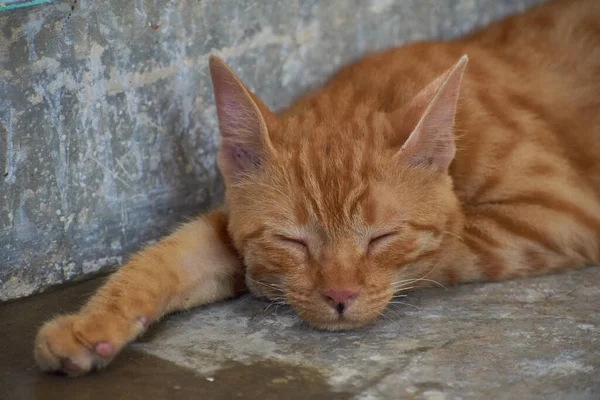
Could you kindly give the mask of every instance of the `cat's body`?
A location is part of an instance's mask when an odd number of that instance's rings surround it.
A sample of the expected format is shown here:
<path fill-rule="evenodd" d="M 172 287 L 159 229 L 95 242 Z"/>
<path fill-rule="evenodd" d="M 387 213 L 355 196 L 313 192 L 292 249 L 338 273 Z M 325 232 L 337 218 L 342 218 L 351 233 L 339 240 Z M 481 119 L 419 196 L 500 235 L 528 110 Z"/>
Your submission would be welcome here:
<path fill-rule="evenodd" d="M 600 4 L 592 1 L 559 1 L 498 22 L 461 40 L 434 43 L 428 42 L 416 43 L 368 56 L 341 71 L 322 88 L 300 99 L 284 113 L 314 120 L 315 129 L 310 129 L 310 123 L 302 121 L 302 137 L 288 137 L 290 152 L 306 144 L 319 162 L 330 163 L 331 157 L 322 157 L 327 142 L 332 143 L 332 158 L 339 158 L 339 153 L 351 150 L 357 157 L 357 145 L 343 133 L 357 119 L 357 114 L 364 112 L 366 124 L 377 124 L 369 120 L 375 110 L 398 110 L 464 54 L 469 54 L 470 61 L 463 78 L 455 125 L 457 153 L 450 169 L 455 191 L 461 203 L 461 210 L 467 217 L 465 231 L 460 235 L 469 248 L 484 254 L 477 266 L 483 270 L 483 278 L 495 280 L 547 272 L 552 269 L 584 263 L 597 264 L 600 260 Z M 447 278 L 451 282 L 468 279 L 469 270 L 458 271 L 451 266 Z M 500 244 L 510 246 L 515 254 L 491 255 Z M 340 166 L 331 164 L 331 175 L 340 175 Z M 395 130 L 400 142 L 405 140 L 410 130 L 401 135 Z M 469 219 L 476 219 L 481 226 L 471 226 Z M 365 134 L 376 136 L 375 129 L 367 129 Z M 510 267 L 506 268 L 506 256 L 511 258 Z"/>
<path fill-rule="evenodd" d="M 600 263 L 600 2 L 593 0 L 558 0 L 505 20 L 456 41 L 416 43 L 369 56 L 337 73 L 324 87 L 306 95 L 275 117 L 218 58 L 210 60 L 222 140 L 218 163 L 226 183 L 226 211 L 215 211 L 188 224 L 166 239 L 136 255 L 112 277 L 77 315 L 60 317 L 44 325 L 37 338 L 35 353 L 39 365 L 46 370 L 63 370 L 72 375 L 84 373 L 95 365 L 104 365 L 152 321 L 169 312 L 233 296 L 246 286 L 253 292 L 290 303 L 309 324 L 326 329 L 348 329 L 374 320 L 397 291 L 438 282 L 453 283 L 477 280 L 499 280 Z"/>

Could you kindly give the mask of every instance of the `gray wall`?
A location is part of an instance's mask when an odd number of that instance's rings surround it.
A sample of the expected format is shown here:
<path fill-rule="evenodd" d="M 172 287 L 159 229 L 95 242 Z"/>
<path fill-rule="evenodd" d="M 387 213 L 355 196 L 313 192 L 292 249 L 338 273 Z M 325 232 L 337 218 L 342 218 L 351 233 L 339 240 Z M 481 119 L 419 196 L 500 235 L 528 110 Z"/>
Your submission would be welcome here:
<path fill-rule="evenodd" d="M 57 1 L 52 4 L 0 13 L 0 301 L 25 296 L 55 285 L 107 270 L 122 262 L 127 254 L 162 235 L 188 217 L 217 203 L 223 192 L 214 164 L 218 140 L 215 114 L 207 68 L 208 54 L 217 54 L 224 58 L 251 88 L 274 110 L 286 105 L 296 93 L 319 82 L 344 62 L 352 60 L 367 50 L 381 49 L 415 39 L 451 37 L 540 0 L 283 0 L 279 1 L 255 0 L 81 0 Z"/>

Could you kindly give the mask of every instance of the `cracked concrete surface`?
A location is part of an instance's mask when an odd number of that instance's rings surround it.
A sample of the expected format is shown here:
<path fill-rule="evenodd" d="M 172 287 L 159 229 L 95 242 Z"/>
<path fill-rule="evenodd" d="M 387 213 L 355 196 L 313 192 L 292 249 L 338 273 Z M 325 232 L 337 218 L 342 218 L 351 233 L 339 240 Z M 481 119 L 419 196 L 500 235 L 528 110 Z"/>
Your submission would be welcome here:
<path fill-rule="evenodd" d="M 453 399 L 553 399 L 594 400 L 600 397 L 600 268 L 591 267 L 580 271 L 537 278 L 489 284 L 471 284 L 444 289 L 428 289 L 413 293 L 401 304 L 393 305 L 376 324 L 355 331 L 332 333 L 315 331 L 304 324 L 291 311 L 248 296 L 170 316 L 153 326 L 141 340 L 129 347 L 105 370 L 84 378 L 72 379 L 42 374 L 34 366 L 31 353 L 34 334 L 42 321 L 59 312 L 73 311 L 100 282 L 96 281 L 0 306 L 0 334 L 6 347 L 0 354 L 0 399 L 119 399 L 136 400 L 207 398 L 216 399 L 350 399 L 365 400 L 388 399 L 432 400 Z"/>
<path fill-rule="evenodd" d="M 541 0 L 437 0 L 409 1 L 371 0 L 286 0 L 266 2 L 255 0 L 141 0 L 123 1 L 59 0 L 44 5 L 0 12 L 0 301 L 23 297 L 55 285 L 103 272 L 121 263 L 127 255 L 149 241 L 158 238 L 187 217 L 218 203 L 223 189 L 214 164 L 218 140 L 216 119 L 207 69 L 208 55 L 216 54 L 224 58 L 251 89 L 275 110 L 285 106 L 294 96 L 324 80 L 333 70 L 366 52 L 415 40 L 452 37 Z"/>
<path fill-rule="evenodd" d="M 207 375 L 213 374 L 230 361 L 249 365 L 266 360 L 308 367 L 321 372 L 332 390 L 353 393 L 360 399 L 422 398 L 427 399 L 517 398 L 600 399 L 600 310 L 597 306 L 600 296 L 600 269 L 591 268 L 580 272 L 497 284 L 471 284 L 448 289 L 433 289 L 416 292 L 405 299 L 405 304 L 392 305 L 375 325 L 355 331 L 338 333 L 317 332 L 304 325 L 291 310 L 269 307 L 257 300 L 243 299 L 172 317 L 147 342 L 134 345 L 138 349 Z"/>

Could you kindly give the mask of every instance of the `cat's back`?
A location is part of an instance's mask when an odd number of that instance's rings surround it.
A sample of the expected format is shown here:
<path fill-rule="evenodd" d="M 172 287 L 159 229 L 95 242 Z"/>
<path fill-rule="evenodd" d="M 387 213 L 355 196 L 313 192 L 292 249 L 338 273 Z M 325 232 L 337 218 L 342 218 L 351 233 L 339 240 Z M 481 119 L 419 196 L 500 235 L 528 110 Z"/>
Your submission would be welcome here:
<path fill-rule="evenodd" d="M 452 169 L 459 194 L 468 202 L 482 203 L 490 201 L 550 185 L 537 193 L 552 192 L 552 182 L 562 182 L 555 185 L 558 191 L 576 188 L 600 194 L 600 129 L 600 2 L 595 0 L 555 0 L 541 5 L 526 12 L 495 23 L 456 42 L 448 43 L 449 48 L 457 48 L 470 55 L 471 61 L 464 79 L 457 119 L 458 154 Z"/>
<path fill-rule="evenodd" d="M 456 120 L 457 154 L 451 169 L 458 195 L 466 202 L 492 201 L 499 193 L 504 196 L 533 186 L 531 182 L 540 182 L 556 176 L 600 195 L 600 44 L 600 0 L 554 0 L 488 26 L 457 40 L 440 42 L 420 42 L 369 55 L 356 63 L 344 68 L 321 89 L 300 98 L 287 113 L 326 115 L 329 120 L 347 120 L 362 104 L 380 111 L 391 111 L 405 104 L 433 79 L 453 65 L 465 53 L 470 59 L 463 79 Z"/>

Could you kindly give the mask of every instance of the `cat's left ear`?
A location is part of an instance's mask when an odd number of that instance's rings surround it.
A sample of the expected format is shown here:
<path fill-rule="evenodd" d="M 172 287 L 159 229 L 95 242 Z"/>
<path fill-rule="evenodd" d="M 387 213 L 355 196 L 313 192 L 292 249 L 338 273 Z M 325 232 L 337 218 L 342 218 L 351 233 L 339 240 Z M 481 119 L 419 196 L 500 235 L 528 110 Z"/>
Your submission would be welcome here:
<path fill-rule="evenodd" d="M 257 169 L 269 155 L 274 153 L 270 138 L 270 135 L 276 127 L 278 123 L 277 117 L 248 89 L 228 66 L 219 57 L 211 56 L 209 62 L 221 139 L 221 143 L 217 161 L 220 170 L 227 184 L 246 174 L 251 173 Z"/>
<path fill-rule="evenodd" d="M 403 145 L 397 156 L 407 161 L 411 165 L 432 166 L 443 172 L 447 170 L 455 155 L 454 125 L 456 109 L 462 77 L 469 58 L 465 55 L 450 69 L 433 81 L 425 88 L 406 106 L 392 116 L 392 122 L 404 123 L 418 118 L 416 125 Z"/>

